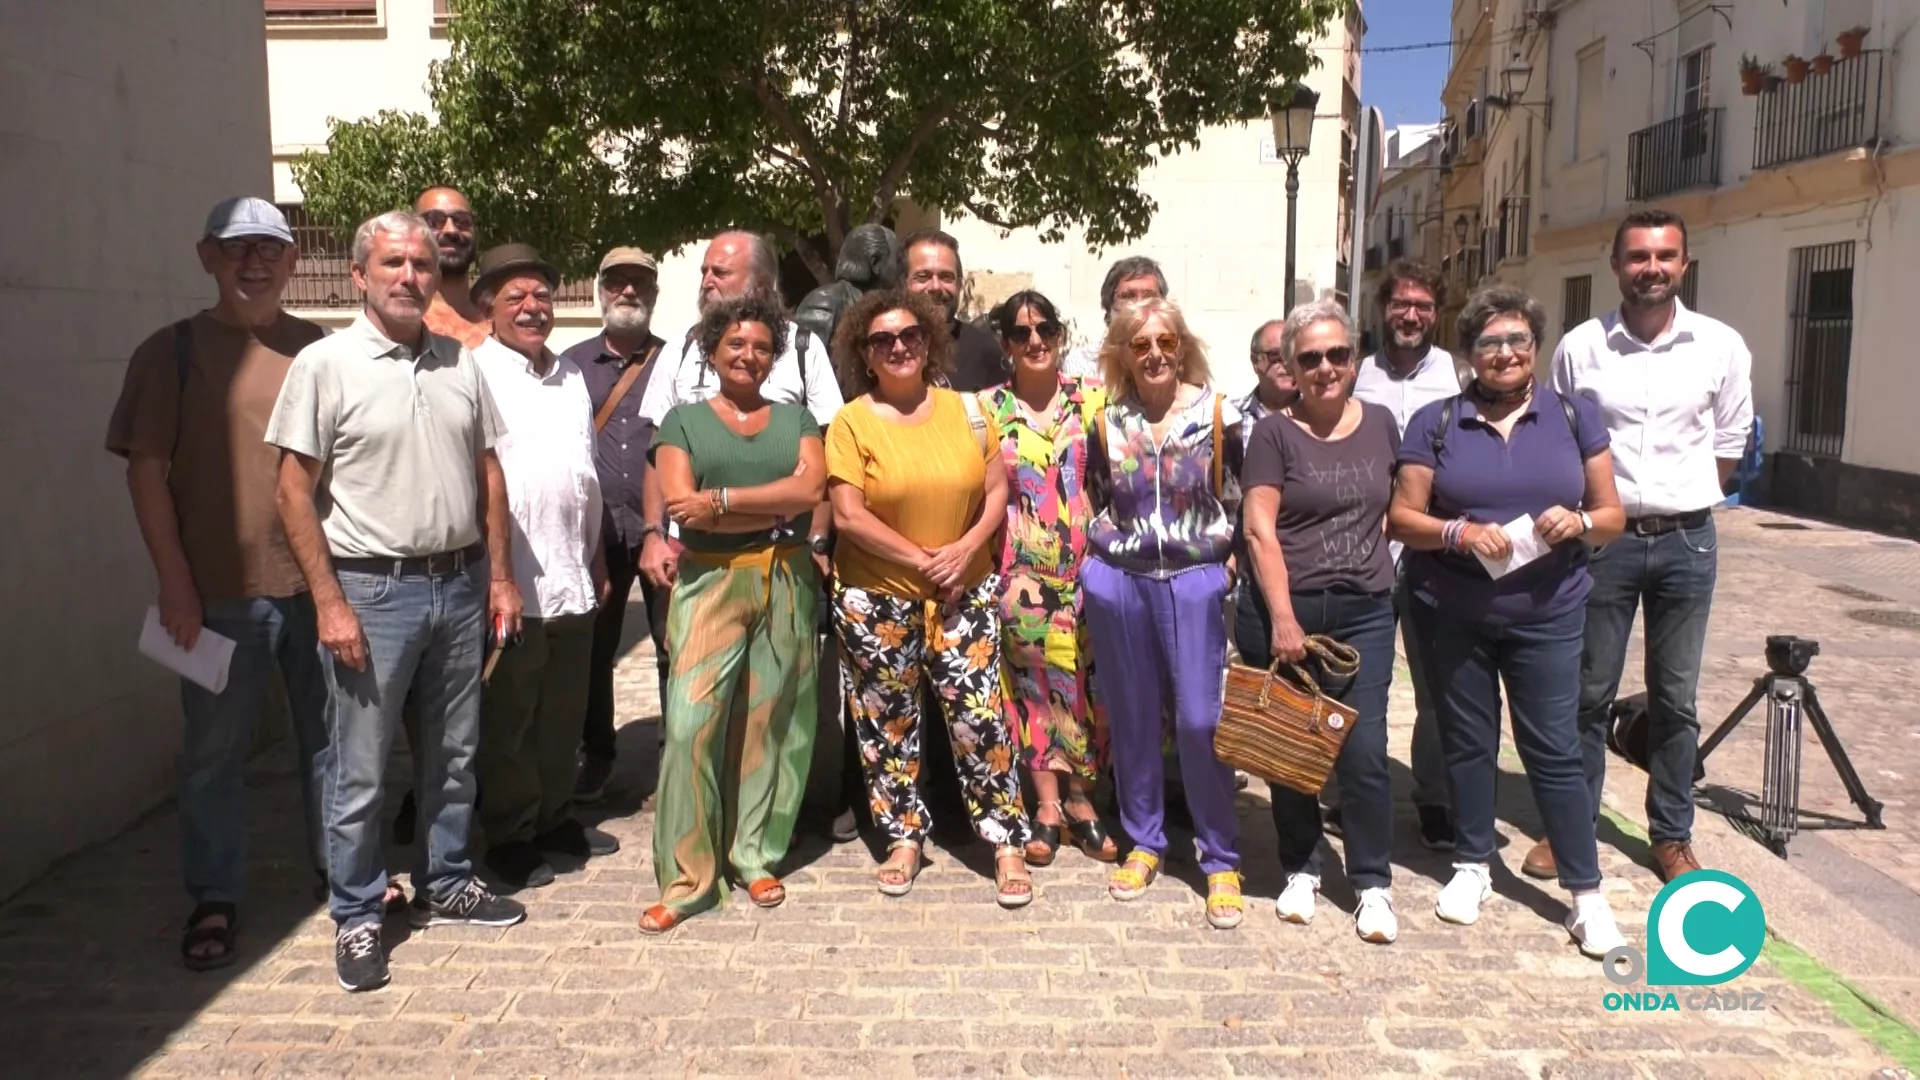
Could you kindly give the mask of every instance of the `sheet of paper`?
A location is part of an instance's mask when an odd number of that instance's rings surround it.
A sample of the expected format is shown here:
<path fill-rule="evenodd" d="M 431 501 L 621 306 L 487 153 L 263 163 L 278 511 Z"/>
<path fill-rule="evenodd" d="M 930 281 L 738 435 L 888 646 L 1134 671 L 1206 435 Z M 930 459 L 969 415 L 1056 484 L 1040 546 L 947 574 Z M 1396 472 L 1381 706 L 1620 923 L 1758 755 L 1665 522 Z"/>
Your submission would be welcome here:
<path fill-rule="evenodd" d="M 1510 541 L 1512 549 L 1511 555 L 1505 560 L 1491 560 L 1475 552 L 1476 556 L 1492 578 L 1497 579 L 1551 552 L 1551 546 L 1536 533 L 1534 520 L 1531 515 L 1523 515 L 1517 519 L 1502 526 Z"/>
<path fill-rule="evenodd" d="M 157 606 L 150 606 L 141 633 L 138 646 L 141 653 L 215 694 L 223 692 L 228 680 L 235 641 L 203 627 L 192 650 L 183 650 L 177 645 L 161 623 Z"/>

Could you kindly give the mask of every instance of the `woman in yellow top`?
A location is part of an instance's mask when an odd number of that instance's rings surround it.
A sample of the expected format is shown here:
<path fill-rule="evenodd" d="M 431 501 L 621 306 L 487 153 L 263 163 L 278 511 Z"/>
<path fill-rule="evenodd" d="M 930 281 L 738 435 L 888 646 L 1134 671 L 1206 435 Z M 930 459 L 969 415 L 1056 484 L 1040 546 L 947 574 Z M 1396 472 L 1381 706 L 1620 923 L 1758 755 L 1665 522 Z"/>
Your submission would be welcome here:
<path fill-rule="evenodd" d="M 1007 485 L 998 432 L 974 399 L 933 384 L 950 369 L 952 345 L 944 317 L 927 299 L 900 290 L 868 292 L 843 316 L 833 345 L 843 384 L 859 391 L 837 415 L 827 437 L 828 490 L 836 522 L 834 616 L 875 824 L 893 838 L 877 879 L 882 894 L 905 895 L 913 885 L 929 820 L 916 786 L 920 766 L 921 678 L 931 677 L 946 720 L 968 809 L 980 836 L 996 846 L 997 900 L 1005 907 L 1023 906 L 1033 897 L 1022 850 L 1030 831 L 1014 764 L 1015 746 L 1005 722 L 999 651 L 998 585 L 990 544 L 1006 513 Z"/>

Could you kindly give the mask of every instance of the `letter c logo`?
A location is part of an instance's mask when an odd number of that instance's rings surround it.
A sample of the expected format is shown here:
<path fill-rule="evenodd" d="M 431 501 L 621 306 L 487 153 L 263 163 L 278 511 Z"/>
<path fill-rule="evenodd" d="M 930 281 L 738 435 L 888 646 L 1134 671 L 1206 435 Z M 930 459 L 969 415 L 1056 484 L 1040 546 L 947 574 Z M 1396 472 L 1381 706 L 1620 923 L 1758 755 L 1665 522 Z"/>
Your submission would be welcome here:
<path fill-rule="evenodd" d="M 1662 889 L 1649 913 L 1647 982 L 1650 986 L 1711 985 L 1726 982 L 1744 971 L 1758 958 L 1765 939 L 1765 918 L 1757 895 L 1738 878 L 1720 871 L 1700 870 L 1679 877 Z"/>

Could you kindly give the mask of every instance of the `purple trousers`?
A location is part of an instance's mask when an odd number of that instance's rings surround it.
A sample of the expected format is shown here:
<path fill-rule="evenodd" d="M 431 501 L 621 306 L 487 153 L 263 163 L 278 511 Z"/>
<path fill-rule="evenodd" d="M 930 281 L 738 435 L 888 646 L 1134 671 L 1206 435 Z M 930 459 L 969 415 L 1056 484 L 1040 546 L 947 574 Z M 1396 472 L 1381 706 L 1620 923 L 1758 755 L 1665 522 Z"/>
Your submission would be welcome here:
<path fill-rule="evenodd" d="M 1228 584 L 1224 566 L 1202 566 L 1165 579 L 1122 571 L 1094 557 L 1083 563 L 1080 579 L 1101 692 L 1108 708 L 1109 746 L 1123 827 L 1136 846 L 1164 857 L 1168 847 L 1164 829 L 1163 718 L 1167 695 L 1171 692 L 1178 758 L 1203 870 L 1208 874 L 1239 868 L 1233 771 L 1214 756 L 1214 740 L 1222 710 L 1227 641 L 1222 607 Z"/>

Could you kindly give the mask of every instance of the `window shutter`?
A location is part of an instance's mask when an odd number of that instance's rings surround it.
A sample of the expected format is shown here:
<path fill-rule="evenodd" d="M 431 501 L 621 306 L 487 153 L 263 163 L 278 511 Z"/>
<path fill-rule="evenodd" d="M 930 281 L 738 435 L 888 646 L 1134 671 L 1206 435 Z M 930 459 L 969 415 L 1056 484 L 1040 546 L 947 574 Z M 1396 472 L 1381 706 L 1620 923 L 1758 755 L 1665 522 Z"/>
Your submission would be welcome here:
<path fill-rule="evenodd" d="M 362 16 L 373 17 L 378 15 L 378 0 L 264 0 L 264 9 L 267 16 L 290 17 L 329 17 Z"/>

